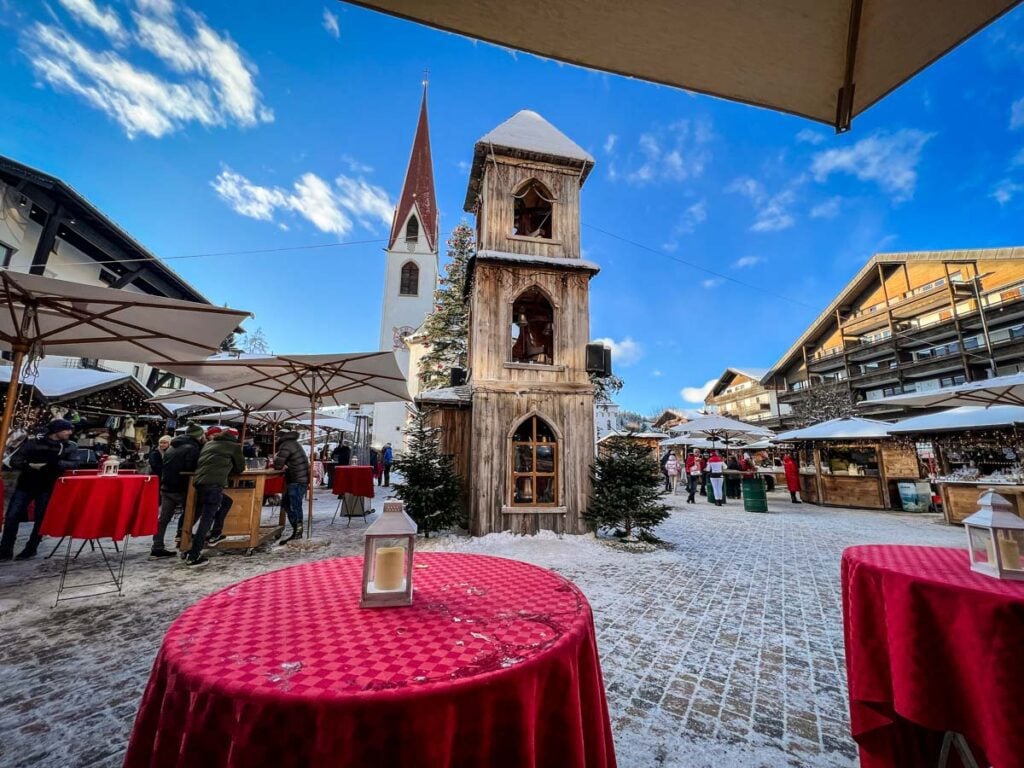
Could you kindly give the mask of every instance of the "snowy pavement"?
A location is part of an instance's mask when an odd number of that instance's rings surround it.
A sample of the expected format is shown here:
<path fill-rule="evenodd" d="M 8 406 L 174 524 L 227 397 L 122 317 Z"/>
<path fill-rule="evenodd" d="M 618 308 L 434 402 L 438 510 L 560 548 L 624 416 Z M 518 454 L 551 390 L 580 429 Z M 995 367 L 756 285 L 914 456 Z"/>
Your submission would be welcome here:
<path fill-rule="evenodd" d="M 683 503 L 683 496 L 669 497 L 674 513 L 658 532 L 670 547 L 637 554 L 591 537 L 492 535 L 481 539 L 453 536 L 421 540 L 421 549 L 485 553 L 515 558 L 557 570 L 578 584 L 593 606 L 620 767 L 856 766 L 856 751 L 848 733 L 838 561 L 843 548 L 860 542 L 964 546 L 963 530 L 943 525 L 937 516 L 832 509 L 792 504 L 781 494 L 769 494 L 772 515 L 747 514 L 737 502 L 721 508 Z M 61 767 L 119 766 L 149 670 L 168 624 L 186 607 L 212 591 L 253 575 L 307 561 L 361 553 L 363 524 L 329 526 L 335 499 L 325 492 L 318 498 L 314 540 L 253 555 L 222 555 L 197 573 L 168 561 L 148 562 L 146 545 L 135 541 L 130 549 L 125 595 L 77 599 L 52 609 L 59 558 L 0 565 L 0 765 Z M 83 566 L 97 563 L 87 550 L 78 563 Z M 96 571 L 73 576 L 95 580 Z"/>

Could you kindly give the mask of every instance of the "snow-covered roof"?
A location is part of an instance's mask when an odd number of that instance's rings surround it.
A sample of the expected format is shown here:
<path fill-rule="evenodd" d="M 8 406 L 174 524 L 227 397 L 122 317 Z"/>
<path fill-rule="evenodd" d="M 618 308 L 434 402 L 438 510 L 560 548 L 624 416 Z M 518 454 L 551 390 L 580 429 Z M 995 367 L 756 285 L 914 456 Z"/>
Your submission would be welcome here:
<path fill-rule="evenodd" d="M 614 437 L 624 437 L 642 439 L 656 439 L 660 440 L 669 437 L 666 433 L 654 431 L 632 432 L 617 430 L 612 430 L 597 441 L 601 442 Z"/>
<path fill-rule="evenodd" d="M 857 439 L 877 439 L 889 437 L 892 424 L 882 421 L 857 417 L 849 417 L 822 422 L 809 427 L 790 431 L 779 434 L 774 438 L 775 442 Z"/>
<path fill-rule="evenodd" d="M 594 162 L 594 158 L 535 111 L 523 109 L 479 139 L 478 144 L 483 144 L 498 148 L 516 149 L 543 155 Z"/>
<path fill-rule="evenodd" d="M 552 266 L 564 268 L 587 270 L 596 273 L 600 271 L 600 266 L 594 262 L 576 258 L 567 258 L 521 254 L 487 249 L 476 252 L 474 259 L 481 260 Z"/>
<path fill-rule="evenodd" d="M 890 433 L 919 433 L 964 430 L 976 428 L 1011 426 L 1017 423 L 1024 423 L 1024 406 L 995 406 L 988 408 L 980 406 L 964 406 L 937 413 L 905 419 L 890 427 Z"/>
<path fill-rule="evenodd" d="M 27 378 L 24 383 L 32 383 L 39 395 L 48 400 L 61 399 L 69 399 L 118 386 L 122 384 L 133 382 L 145 391 L 144 386 L 131 375 L 121 372 L 110 372 L 91 369 L 39 367 L 36 379 Z M 8 382 L 11 376 L 12 366 L 2 366 L 0 370 L 0 381 Z"/>
<path fill-rule="evenodd" d="M 460 386 L 430 390 L 420 393 L 416 398 L 417 403 L 436 404 L 470 404 L 472 401 L 472 392 L 469 385 L 460 385 Z"/>

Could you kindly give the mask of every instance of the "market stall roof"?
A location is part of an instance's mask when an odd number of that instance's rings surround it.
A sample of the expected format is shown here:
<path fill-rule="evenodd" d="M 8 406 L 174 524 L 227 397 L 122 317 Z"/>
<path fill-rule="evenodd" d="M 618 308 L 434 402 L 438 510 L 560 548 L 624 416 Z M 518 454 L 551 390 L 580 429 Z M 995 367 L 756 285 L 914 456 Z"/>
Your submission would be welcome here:
<path fill-rule="evenodd" d="M 889 437 L 890 423 L 877 420 L 858 417 L 847 417 L 828 421 L 811 426 L 778 434 L 774 437 L 774 442 L 796 442 L 800 441 L 862 439 L 879 439 Z"/>
<path fill-rule="evenodd" d="M 1024 422 L 1024 406 L 995 406 L 988 408 L 977 406 L 963 406 L 941 412 L 905 419 L 891 426 L 889 431 L 893 434 L 902 434 L 959 431 L 981 428 L 1004 427 Z"/>
<path fill-rule="evenodd" d="M 597 441 L 599 443 L 614 437 L 621 437 L 641 439 L 661 439 L 669 437 L 666 433 L 657 431 L 651 431 L 633 432 L 616 430 L 612 430 Z"/>
<path fill-rule="evenodd" d="M 132 375 L 121 372 L 112 372 L 89 369 L 46 367 L 39 367 L 37 376 L 23 382 L 23 386 L 27 385 L 32 386 L 39 398 L 48 403 L 61 403 L 73 401 L 98 393 L 126 386 L 144 400 L 149 400 L 152 393 Z M 13 369 L 12 366 L 0 366 L 0 383 L 9 383 Z M 171 410 L 158 403 L 152 412 L 168 414 Z"/>
<path fill-rule="evenodd" d="M 355 423 L 348 419 L 326 414 L 318 414 L 315 421 L 315 425 L 317 429 L 334 431 L 353 432 L 357 429 Z M 312 424 L 312 420 L 306 415 L 305 417 L 294 419 L 294 423 L 308 427 Z"/>
<path fill-rule="evenodd" d="M 854 0 L 847 2 L 812 0 L 688 0 L 684 2 L 600 0 L 478 0 L 470 4 L 460 0 L 350 0 L 356 4 L 449 31 L 566 62 L 804 116 L 845 131 L 852 119 L 1015 5 L 1020 0 Z"/>
<path fill-rule="evenodd" d="M 673 433 L 683 433 L 709 437 L 715 440 L 745 436 L 767 437 L 773 435 L 768 429 L 719 415 L 712 414 L 698 417 L 669 429 Z"/>
<path fill-rule="evenodd" d="M 954 406 L 983 406 L 1008 405 L 1024 406 L 1024 372 L 977 381 L 969 382 L 951 387 L 898 395 L 871 401 L 873 405 L 893 405 L 927 407 Z"/>

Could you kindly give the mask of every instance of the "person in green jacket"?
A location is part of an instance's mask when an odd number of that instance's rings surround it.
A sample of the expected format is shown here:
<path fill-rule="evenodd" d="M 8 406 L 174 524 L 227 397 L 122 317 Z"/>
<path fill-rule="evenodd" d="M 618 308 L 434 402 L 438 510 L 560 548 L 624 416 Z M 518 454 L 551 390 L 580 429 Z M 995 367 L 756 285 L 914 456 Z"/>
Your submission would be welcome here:
<path fill-rule="evenodd" d="M 223 493 L 231 475 L 244 473 L 245 464 L 237 430 L 229 428 L 217 434 L 204 445 L 200 453 L 193 481 L 196 494 L 196 505 L 200 515 L 198 527 L 192 539 L 192 547 L 185 557 L 186 566 L 199 567 L 208 563 L 208 558 L 202 555 L 202 550 L 207 543 L 207 536 L 213 531 L 208 543 L 215 543 L 223 538 L 222 532 L 224 521 L 232 505 L 232 500 Z"/>

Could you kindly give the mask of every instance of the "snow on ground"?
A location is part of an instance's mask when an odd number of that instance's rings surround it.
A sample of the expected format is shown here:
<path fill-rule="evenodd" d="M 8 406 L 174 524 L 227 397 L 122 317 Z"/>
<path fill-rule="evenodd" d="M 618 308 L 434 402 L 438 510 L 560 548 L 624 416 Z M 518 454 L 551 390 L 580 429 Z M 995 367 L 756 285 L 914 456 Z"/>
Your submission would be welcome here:
<path fill-rule="evenodd" d="M 619 763 L 624 768 L 647 766 L 711 767 L 854 766 L 856 751 L 848 733 L 838 562 L 843 547 L 860 543 L 907 543 L 963 547 L 963 530 L 943 525 L 937 516 L 885 513 L 791 505 L 783 495 L 769 494 L 772 515 L 745 514 L 740 506 L 685 505 L 682 496 L 669 497 L 673 515 L 658 531 L 670 547 L 642 553 L 627 552 L 592 536 L 445 536 L 420 541 L 423 550 L 472 552 L 514 558 L 557 570 L 580 586 L 593 607 Z M 124 597 L 90 597 L 53 606 L 59 559 L 0 564 L 0 762 L 5 766 L 119 766 L 141 694 L 166 627 L 184 608 L 214 590 L 256 574 L 313 560 L 361 553 L 363 522 L 329 524 L 337 502 L 326 492 L 317 499 L 314 545 L 274 547 L 251 557 L 224 554 L 198 573 L 168 561 L 149 562 L 144 542 L 131 544 Z M 96 565 L 97 559 L 86 550 L 78 565 Z M 97 571 L 74 574 L 74 578 L 95 580 Z"/>

